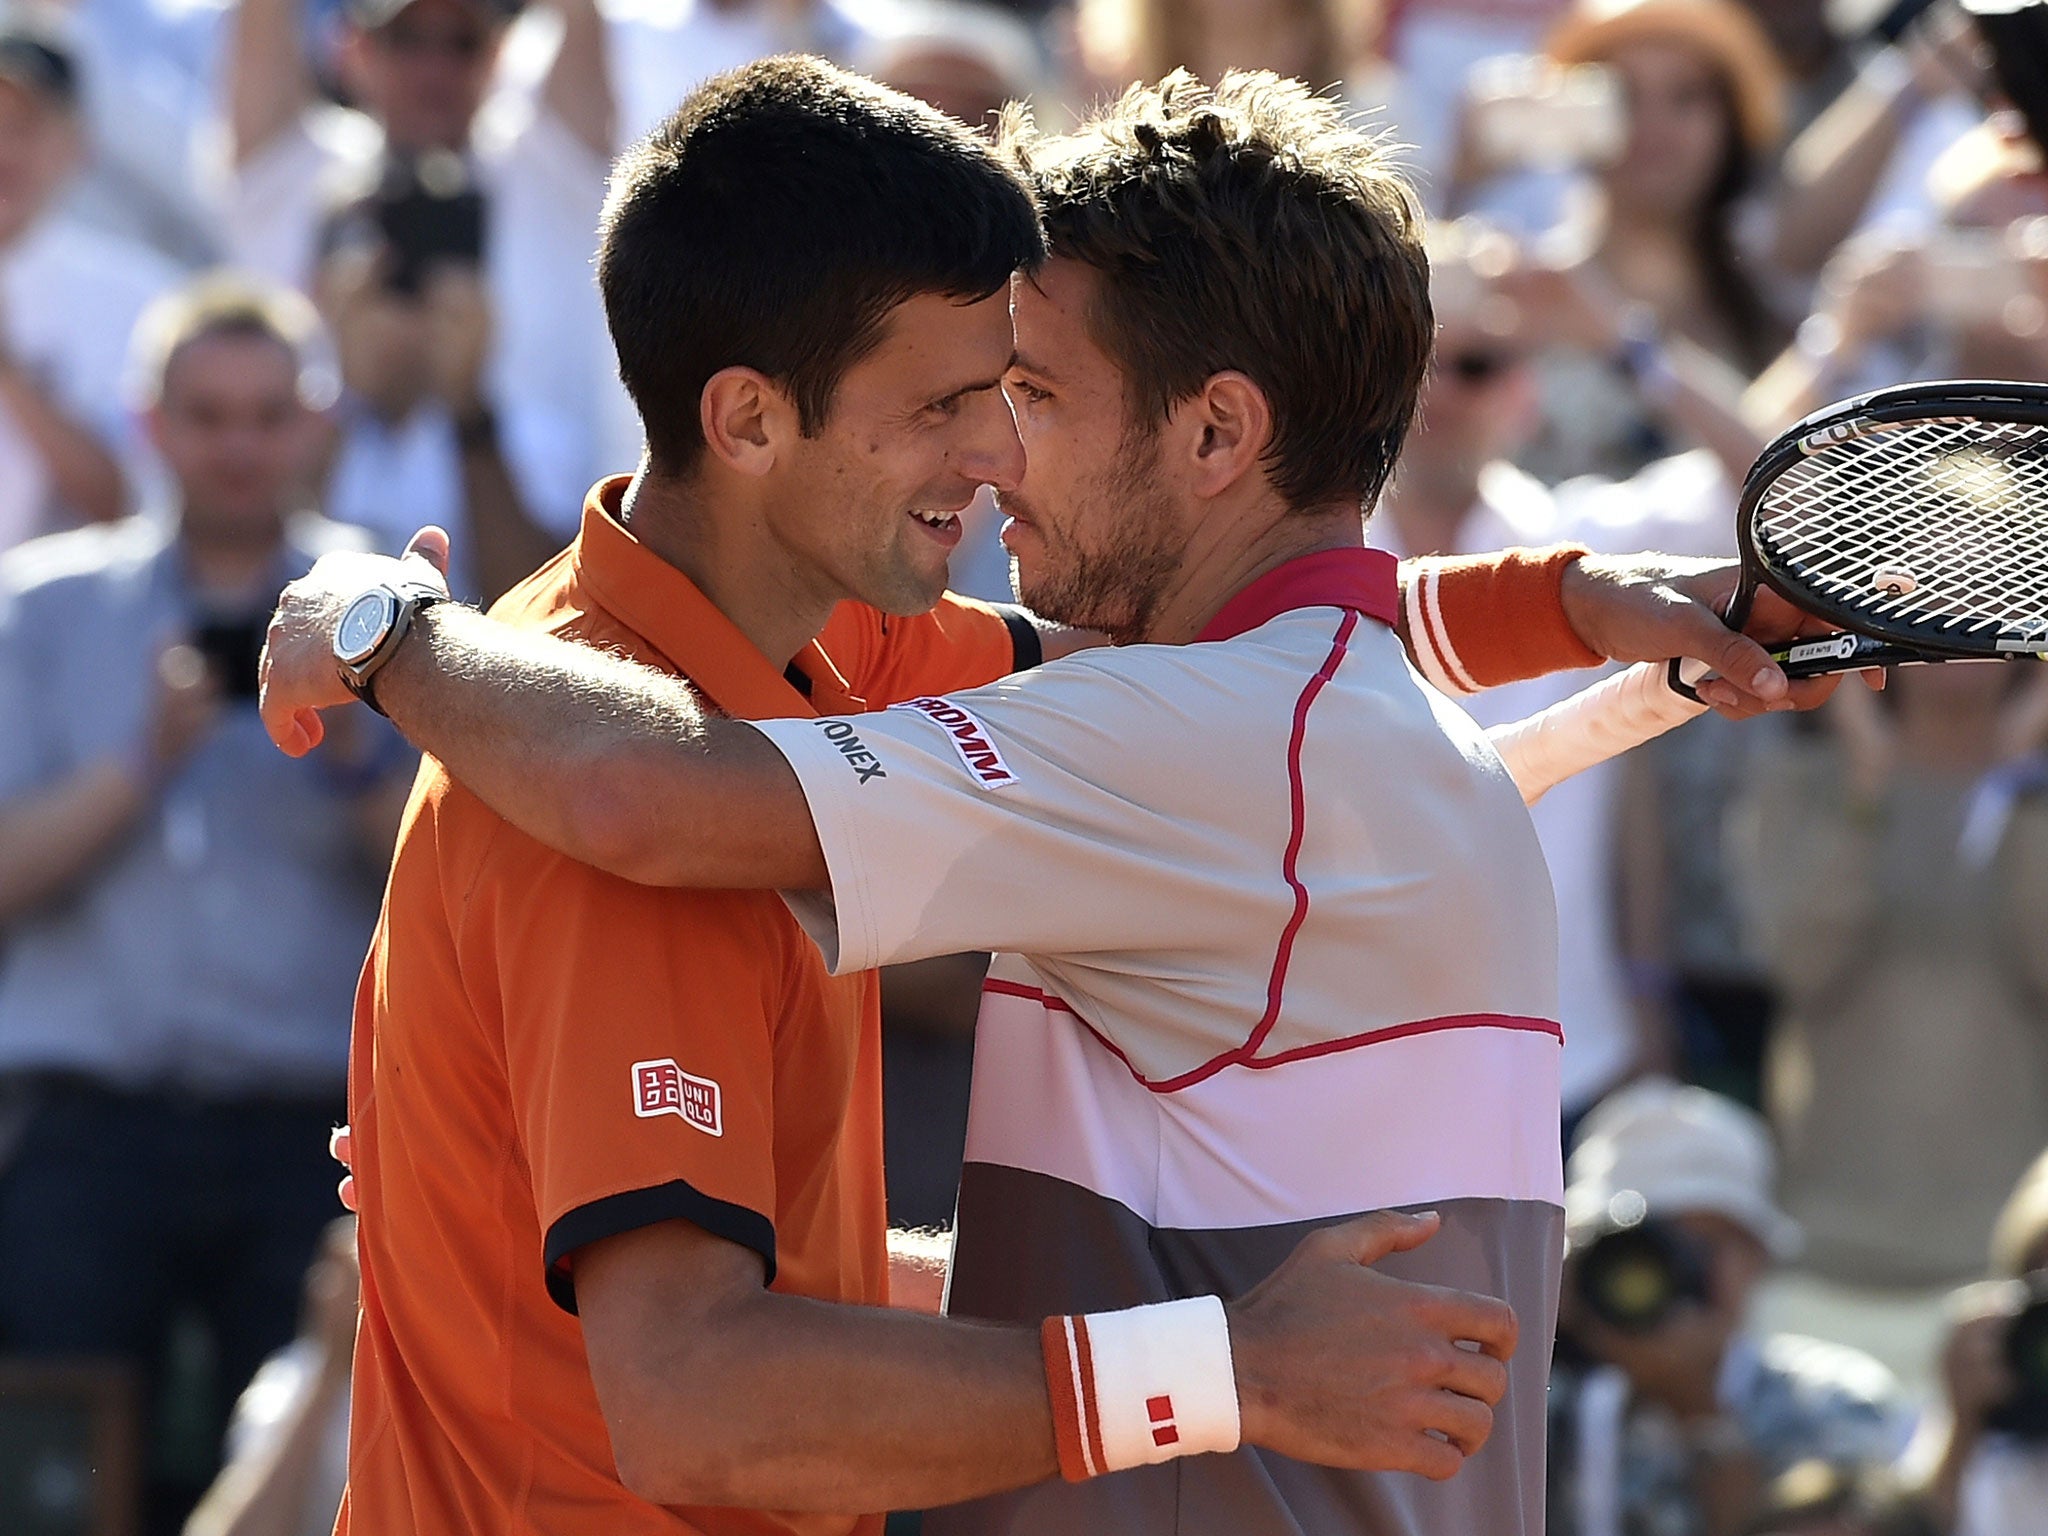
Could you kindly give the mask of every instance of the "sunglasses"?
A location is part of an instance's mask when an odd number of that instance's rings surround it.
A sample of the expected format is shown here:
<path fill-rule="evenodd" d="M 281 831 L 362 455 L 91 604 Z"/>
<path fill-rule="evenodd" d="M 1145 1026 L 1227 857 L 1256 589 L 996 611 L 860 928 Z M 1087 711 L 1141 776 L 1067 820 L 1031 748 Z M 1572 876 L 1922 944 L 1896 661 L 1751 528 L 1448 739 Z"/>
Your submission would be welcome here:
<path fill-rule="evenodd" d="M 1500 351 L 1473 350 L 1451 354 L 1437 359 L 1438 373 L 1450 376 L 1462 385 L 1475 386 L 1486 384 L 1520 367 L 1524 359 L 1518 354 Z"/>

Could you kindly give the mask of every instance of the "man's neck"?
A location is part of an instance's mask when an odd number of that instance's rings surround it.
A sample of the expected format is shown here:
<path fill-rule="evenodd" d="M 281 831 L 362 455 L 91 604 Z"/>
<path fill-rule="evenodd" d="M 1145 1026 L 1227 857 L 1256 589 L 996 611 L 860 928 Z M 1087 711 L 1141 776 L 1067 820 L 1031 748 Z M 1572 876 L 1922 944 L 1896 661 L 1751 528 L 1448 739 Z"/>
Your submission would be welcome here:
<path fill-rule="evenodd" d="M 1286 563 L 1315 553 L 1364 547 L 1364 518 L 1356 506 L 1336 506 L 1325 509 L 1297 511 L 1272 510 L 1272 520 L 1253 539 L 1243 539 L 1244 522 L 1211 517 L 1201 520 L 1174 583 L 1167 589 L 1139 640 L 1146 643 L 1182 644 L 1192 642 L 1234 596 L 1259 578 Z"/>
<path fill-rule="evenodd" d="M 803 579 L 788 551 L 766 534 L 763 520 L 756 518 L 722 518 L 712 515 L 693 487 L 669 477 L 653 475 L 644 463 L 623 495 L 621 518 L 638 542 L 682 573 L 778 668 L 786 668 L 801 649 L 821 631 L 837 602 L 836 595 Z"/>

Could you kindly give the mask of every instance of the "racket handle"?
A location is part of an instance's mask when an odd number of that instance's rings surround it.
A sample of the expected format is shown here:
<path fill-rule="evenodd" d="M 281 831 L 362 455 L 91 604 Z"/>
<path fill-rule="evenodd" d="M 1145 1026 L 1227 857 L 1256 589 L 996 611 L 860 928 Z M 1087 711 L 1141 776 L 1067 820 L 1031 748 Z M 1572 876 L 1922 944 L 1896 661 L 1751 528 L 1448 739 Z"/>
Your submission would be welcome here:
<path fill-rule="evenodd" d="M 1664 662 L 1634 665 L 1528 718 L 1490 730 L 1488 736 L 1529 806 L 1565 779 L 1662 734 L 1706 711 L 1706 705 L 1676 692 L 1667 680 Z"/>

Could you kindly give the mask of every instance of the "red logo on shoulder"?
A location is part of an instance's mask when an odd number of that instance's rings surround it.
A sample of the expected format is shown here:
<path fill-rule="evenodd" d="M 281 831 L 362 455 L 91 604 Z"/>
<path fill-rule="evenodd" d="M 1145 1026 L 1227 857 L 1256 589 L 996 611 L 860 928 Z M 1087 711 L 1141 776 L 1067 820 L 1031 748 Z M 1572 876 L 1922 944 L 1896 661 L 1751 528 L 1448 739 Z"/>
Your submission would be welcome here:
<path fill-rule="evenodd" d="M 682 1071 L 672 1058 L 632 1064 L 634 1110 L 636 1117 L 649 1118 L 672 1113 L 713 1137 L 722 1136 L 722 1092 L 717 1082 Z"/>

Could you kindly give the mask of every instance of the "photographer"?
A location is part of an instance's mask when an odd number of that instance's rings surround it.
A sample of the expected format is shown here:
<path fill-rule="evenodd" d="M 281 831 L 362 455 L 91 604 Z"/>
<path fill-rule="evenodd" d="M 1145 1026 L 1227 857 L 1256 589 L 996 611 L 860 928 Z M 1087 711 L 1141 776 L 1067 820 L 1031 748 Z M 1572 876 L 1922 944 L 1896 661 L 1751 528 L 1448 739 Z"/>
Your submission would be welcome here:
<path fill-rule="evenodd" d="M 537 93 L 491 95 L 521 0 L 345 0 L 335 65 L 353 109 L 323 100 L 306 40 L 305 0 L 241 0 L 234 16 L 227 77 L 232 169 L 227 221 L 235 261 L 313 292 L 338 340 L 343 366 L 342 439 L 325 500 L 331 516 L 366 527 L 393 553 L 420 520 L 446 525 L 475 561 L 453 573 L 458 594 L 494 598 L 572 536 L 583 493 L 605 465 L 636 458 L 640 441 L 620 435 L 629 415 L 612 364 L 589 260 L 615 131 L 603 25 L 593 0 L 549 0 L 560 43 Z"/>
<path fill-rule="evenodd" d="M 1951 1536 L 2044 1536 L 2048 1531 L 2048 1153 L 2044 1153 L 2019 1181 L 2000 1216 L 1991 1242 L 1991 1279 L 1956 1293 L 1952 1326 L 1941 1360 L 1945 1403 L 1915 1447 L 1910 1460 L 1926 1469 L 1928 1509 Z"/>
<path fill-rule="evenodd" d="M 1816 1456 L 1838 1464 L 1889 1463 L 1903 1445 L 1908 1424 L 1888 1372 L 1858 1352 L 1789 1335 L 1758 1337 L 1749 1326 L 1751 1294 L 1772 1263 L 1796 1251 L 1799 1231 L 1770 1197 L 1773 1157 L 1762 1122 L 1737 1104 L 1701 1089 L 1645 1080 L 1615 1094 L 1589 1115 L 1568 1166 L 1566 1215 L 1569 1243 L 1551 1413 L 1550 1530 L 1559 1536 L 1726 1536 L 1745 1527 L 1768 1481 L 1798 1461 Z"/>
<path fill-rule="evenodd" d="M 362 709 L 310 759 L 291 763 L 270 749 L 255 707 L 257 654 L 279 589 L 347 538 L 335 524 L 289 517 L 313 447 L 311 309 L 294 295 L 214 280 L 165 297 L 142 324 L 150 432 L 176 485 L 174 513 L 32 541 L 0 557 L 0 1157 L 0 1335 L 16 1354 L 115 1359 L 147 1380 L 181 1311 L 205 1318 L 224 1401 L 294 1332 L 302 1275 L 334 1206 L 325 1135 L 342 1113 L 349 1007 L 412 761 L 392 732 Z M 147 1533 L 171 1529 L 197 1489 L 151 1486 Z"/>

